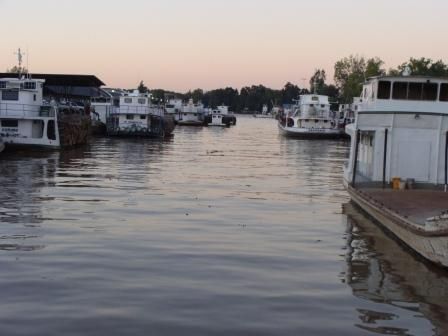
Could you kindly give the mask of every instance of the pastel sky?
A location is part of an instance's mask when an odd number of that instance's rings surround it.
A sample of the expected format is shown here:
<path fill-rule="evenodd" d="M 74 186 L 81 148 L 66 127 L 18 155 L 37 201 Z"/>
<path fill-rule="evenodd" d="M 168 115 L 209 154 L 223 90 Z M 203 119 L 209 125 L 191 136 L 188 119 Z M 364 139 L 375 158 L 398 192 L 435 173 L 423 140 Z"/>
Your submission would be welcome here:
<path fill-rule="evenodd" d="M 261 84 L 274 88 L 281 88 L 288 80 L 302 87 L 317 67 L 325 69 L 330 80 L 333 75 L 333 66 L 336 61 L 353 53 L 367 57 L 380 56 L 388 67 L 394 67 L 412 57 L 427 57 L 448 62 L 448 0 L 192 0 L 0 0 L 0 10 L 2 20 L 0 72 L 16 64 L 15 50 L 19 47 L 29 52 L 29 67 L 32 72 L 50 73 L 95 74 L 109 86 L 129 88 L 136 87 L 141 79 L 151 88 L 161 88 L 182 91 L 198 88 L 210 89 L 228 86 L 239 88 L 246 85 Z"/>

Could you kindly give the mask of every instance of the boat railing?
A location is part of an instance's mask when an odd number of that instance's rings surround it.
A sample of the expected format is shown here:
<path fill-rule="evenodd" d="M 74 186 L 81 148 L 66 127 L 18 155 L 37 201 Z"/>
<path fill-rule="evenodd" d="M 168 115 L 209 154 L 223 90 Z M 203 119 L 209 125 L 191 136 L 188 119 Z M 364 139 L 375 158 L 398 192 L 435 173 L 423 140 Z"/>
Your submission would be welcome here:
<path fill-rule="evenodd" d="M 50 106 L 46 106 L 26 104 L 20 104 L 0 103 L 0 116 L 7 117 L 14 117 L 18 118 L 31 117 L 54 117 L 54 109 Z"/>
<path fill-rule="evenodd" d="M 152 115 L 163 116 L 164 112 L 163 108 L 146 106 L 122 106 L 118 107 L 112 107 L 111 111 L 110 112 L 111 115 L 116 114 L 140 114 L 145 115 L 150 114 Z"/>

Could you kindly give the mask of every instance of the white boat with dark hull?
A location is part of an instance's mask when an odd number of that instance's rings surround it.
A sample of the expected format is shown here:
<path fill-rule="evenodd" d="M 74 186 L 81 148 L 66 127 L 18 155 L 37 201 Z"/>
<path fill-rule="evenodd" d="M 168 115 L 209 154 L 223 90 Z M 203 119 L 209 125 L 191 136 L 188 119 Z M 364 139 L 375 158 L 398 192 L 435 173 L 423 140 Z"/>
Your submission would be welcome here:
<path fill-rule="evenodd" d="M 181 112 L 182 114 L 183 104 L 182 99 L 174 98 L 167 98 L 167 100 L 165 104 L 165 113 L 168 115 L 172 116 L 176 124 L 181 118 Z"/>
<path fill-rule="evenodd" d="M 304 138 L 311 138 L 332 139 L 344 137 L 344 129 L 341 128 L 335 115 L 330 109 L 330 104 L 327 96 L 312 94 L 308 94 L 306 95 L 301 95 L 297 105 L 293 110 L 293 112 L 282 116 L 279 120 L 278 125 L 281 134 L 291 137 Z"/>
<path fill-rule="evenodd" d="M 206 124 L 209 126 L 222 126 L 229 127 L 233 125 L 236 125 L 236 119 L 235 115 L 228 110 L 228 106 L 222 105 L 220 106 L 219 106 L 215 109 L 210 110 L 207 116 L 206 117 Z"/>
<path fill-rule="evenodd" d="M 183 105 L 177 121 L 177 124 L 181 126 L 203 126 L 206 124 L 205 117 L 205 111 L 204 107 L 201 103 L 195 104 L 191 98 L 186 105 Z"/>
<path fill-rule="evenodd" d="M 439 78 L 406 76 L 372 78 L 364 86 L 355 122 L 345 127 L 351 138 L 350 160 L 344 170 L 344 183 L 354 203 L 373 218 L 378 223 L 418 254 L 430 261 L 448 268 L 448 80 Z M 389 186 L 393 180 L 393 189 Z"/>
<path fill-rule="evenodd" d="M 29 76 L 23 76 L 19 78 L 0 78 L 0 135 L 6 145 L 38 146 L 58 148 L 87 143 L 90 134 L 91 122 L 89 111 L 82 106 L 69 103 L 59 104 L 54 101 L 46 103 L 43 98 L 44 79 L 34 79 Z"/>
<path fill-rule="evenodd" d="M 118 106 L 111 106 L 109 114 L 107 118 L 107 134 L 113 136 L 124 136 L 153 137 L 164 137 L 172 135 L 175 125 L 172 117 L 164 114 L 164 108 L 151 105 L 150 94 L 140 94 L 137 89 L 132 92 L 125 93 L 119 97 Z"/>

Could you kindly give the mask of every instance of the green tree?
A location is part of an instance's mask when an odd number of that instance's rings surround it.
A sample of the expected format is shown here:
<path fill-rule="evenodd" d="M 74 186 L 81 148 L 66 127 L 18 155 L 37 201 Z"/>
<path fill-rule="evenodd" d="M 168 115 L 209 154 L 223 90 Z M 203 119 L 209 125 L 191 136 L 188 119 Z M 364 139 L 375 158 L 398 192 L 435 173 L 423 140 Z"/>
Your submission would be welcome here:
<path fill-rule="evenodd" d="M 289 82 L 288 81 L 280 92 L 281 96 L 281 102 L 284 104 L 289 104 L 293 103 L 293 100 L 298 98 L 301 93 L 301 89 L 296 85 L 293 84 Z"/>
<path fill-rule="evenodd" d="M 16 74 L 21 73 L 26 74 L 28 73 L 28 69 L 24 67 L 15 66 L 10 69 L 7 69 L 6 73 L 18 73 Z"/>
<path fill-rule="evenodd" d="M 380 58 L 376 57 L 367 60 L 366 64 L 365 73 L 365 78 L 369 78 L 371 77 L 384 75 L 387 73 L 386 72 L 383 67 L 384 63 Z"/>
<path fill-rule="evenodd" d="M 310 85 L 310 91 L 313 93 L 322 94 L 325 88 L 326 75 L 325 70 L 321 69 L 317 69 L 314 74 L 310 79 L 309 83 Z"/>
<path fill-rule="evenodd" d="M 406 68 L 410 69 L 412 75 L 423 76 L 444 77 L 448 77 L 448 65 L 441 60 L 435 61 L 429 58 L 420 57 L 422 58 L 410 58 L 410 60 L 398 66 L 397 69 L 393 69 L 389 70 L 389 75 L 401 75 Z"/>
<path fill-rule="evenodd" d="M 139 85 L 138 88 L 139 93 L 145 94 L 143 93 L 149 93 L 149 91 L 148 87 L 146 87 L 143 81 L 144 80 L 142 80 Z"/>
<path fill-rule="evenodd" d="M 360 94 L 362 89 L 362 85 L 368 77 L 382 75 L 386 72 L 382 69 L 383 61 L 377 57 L 366 60 L 364 57 L 356 56 L 352 55 L 336 62 L 334 68 L 334 80 L 336 85 L 340 91 L 340 98 L 343 103 L 351 103 L 354 97 L 358 97 Z"/>

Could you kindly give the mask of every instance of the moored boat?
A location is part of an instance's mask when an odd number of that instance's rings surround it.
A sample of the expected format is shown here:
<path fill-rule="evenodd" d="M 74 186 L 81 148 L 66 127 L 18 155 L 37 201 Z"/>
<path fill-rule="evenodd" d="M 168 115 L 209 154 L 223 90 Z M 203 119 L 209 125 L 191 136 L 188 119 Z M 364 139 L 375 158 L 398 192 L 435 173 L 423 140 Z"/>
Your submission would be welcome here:
<path fill-rule="evenodd" d="M 448 267 L 448 109 L 448 80 L 430 77 L 404 76 L 388 77 L 384 76 L 370 79 L 363 88 L 355 122 L 346 127 L 347 132 L 351 137 L 351 148 L 349 163 L 344 169 L 344 183 L 354 203 L 415 252 L 431 262 Z"/>
<path fill-rule="evenodd" d="M 233 125 L 236 125 L 236 119 L 235 115 L 228 110 L 228 106 L 222 105 L 220 106 L 219 106 L 215 109 L 210 110 L 208 115 L 206 117 L 206 124 L 209 126 L 224 126 L 229 127 Z"/>
<path fill-rule="evenodd" d="M 205 111 L 204 107 L 201 103 L 195 104 L 191 98 L 188 103 L 182 106 L 181 111 L 179 114 L 179 117 L 176 123 L 181 126 L 203 126 L 206 124 L 205 117 Z"/>
<path fill-rule="evenodd" d="M 268 105 L 264 104 L 262 108 L 261 114 L 257 113 L 255 113 L 254 112 L 253 117 L 257 118 L 261 118 L 270 119 L 274 118 L 274 114 L 268 111 Z"/>
<path fill-rule="evenodd" d="M 61 104 L 53 100 L 49 102 L 44 100 L 43 91 L 45 80 L 33 78 L 29 75 L 19 75 L 18 78 L 0 78 L 0 136 L 7 145 L 38 146 L 58 148 L 87 143 L 90 134 L 91 122 L 89 109 L 79 104 L 66 101 Z"/>
<path fill-rule="evenodd" d="M 330 109 L 330 104 L 327 96 L 314 94 L 308 94 L 304 95 L 301 95 L 297 105 L 292 111 L 283 115 L 279 119 L 278 126 L 281 134 L 291 137 L 302 138 L 309 138 L 332 139 L 344 137 L 344 129 L 339 124 L 334 114 Z"/>
<path fill-rule="evenodd" d="M 165 98 L 167 99 L 165 105 L 165 113 L 168 115 L 172 116 L 176 124 L 181 118 L 181 116 L 183 105 L 182 101 L 183 100 L 172 97 L 174 98 Z"/>
<path fill-rule="evenodd" d="M 137 89 L 132 92 L 125 92 L 118 98 L 118 103 L 110 107 L 110 111 L 107 117 L 107 134 L 111 136 L 124 136 L 153 137 L 165 137 L 171 135 L 175 126 L 173 117 L 164 113 L 164 108 L 152 105 L 150 94 L 139 93 Z"/>

